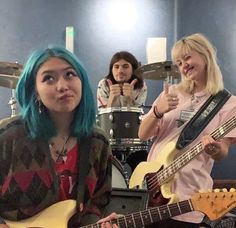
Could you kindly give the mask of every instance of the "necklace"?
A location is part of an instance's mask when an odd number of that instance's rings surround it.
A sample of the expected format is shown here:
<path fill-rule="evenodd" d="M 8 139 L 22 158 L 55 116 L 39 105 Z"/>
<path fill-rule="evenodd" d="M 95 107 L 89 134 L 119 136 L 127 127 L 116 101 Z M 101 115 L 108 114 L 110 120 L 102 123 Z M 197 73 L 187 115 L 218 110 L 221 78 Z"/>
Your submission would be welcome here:
<path fill-rule="evenodd" d="M 65 157 L 66 157 L 68 151 L 66 147 L 67 144 L 70 138 L 70 135 L 66 137 L 62 137 L 64 138 L 64 142 L 62 147 L 61 150 L 57 150 L 59 149 L 55 148 L 55 144 L 54 142 L 50 142 L 49 144 L 50 150 L 54 152 L 56 156 L 57 156 L 55 160 L 56 160 L 56 162 L 62 161 L 61 160 Z"/>
<path fill-rule="evenodd" d="M 205 99 L 207 95 L 206 93 L 201 95 L 197 95 L 193 93 L 191 97 L 191 102 L 190 109 L 193 110 L 194 110 L 195 106 L 199 105 L 198 104 L 204 100 L 205 100 Z"/>

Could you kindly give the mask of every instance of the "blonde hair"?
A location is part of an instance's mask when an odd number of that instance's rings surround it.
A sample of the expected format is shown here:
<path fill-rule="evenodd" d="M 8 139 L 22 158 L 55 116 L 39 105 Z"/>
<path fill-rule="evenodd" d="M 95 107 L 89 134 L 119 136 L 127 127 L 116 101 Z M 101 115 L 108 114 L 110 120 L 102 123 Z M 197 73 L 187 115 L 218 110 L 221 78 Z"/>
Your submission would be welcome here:
<path fill-rule="evenodd" d="M 206 71 L 207 79 L 206 86 L 205 90 L 211 94 L 215 94 L 224 88 L 223 77 L 219 66 L 217 62 L 216 49 L 206 37 L 203 34 L 198 33 L 188 36 L 184 37 L 180 40 L 175 43 L 172 49 L 171 54 L 173 63 L 175 64 L 178 58 L 193 51 L 199 53 L 203 58 L 206 64 Z M 192 92 L 193 88 L 193 81 L 188 79 L 185 75 L 181 75 L 181 82 L 179 86 L 183 88 L 186 92 Z"/>

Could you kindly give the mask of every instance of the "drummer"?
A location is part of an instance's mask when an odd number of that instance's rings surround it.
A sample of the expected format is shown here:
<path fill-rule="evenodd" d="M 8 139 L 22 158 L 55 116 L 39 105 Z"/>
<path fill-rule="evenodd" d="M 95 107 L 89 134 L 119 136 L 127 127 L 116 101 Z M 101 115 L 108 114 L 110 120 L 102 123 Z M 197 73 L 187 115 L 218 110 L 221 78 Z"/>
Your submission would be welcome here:
<path fill-rule="evenodd" d="M 97 101 L 98 109 L 102 108 L 117 107 L 137 107 L 142 106 L 145 102 L 147 95 L 147 88 L 145 83 L 142 78 L 135 76 L 134 72 L 139 66 L 138 62 L 134 55 L 126 51 L 122 51 L 115 53 L 111 59 L 109 67 L 109 72 L 107 76 L 103 79 L 99 81 L 97 92 Z"/>
<path fill-rule="evenodd" d="M 99 82 L 97 92 L 97 103 L 98 109 L 116 107 L 138 107 L 142 106 L 145 102 L 147 95 L 147 87 L 144 81 L 141 77 L 137 77 L 134 72 L 139 66 L 138 62 L 134 55 L 126 51 L 122 51 L 115 53 L 111 59 L 109 67 L 109 72 L 107 76 Z M 139 162 L 146 160 L 147 156 L 147 151 L 136 151 L 127 157 L 126 162 L 130 167 L 132 172 Z M 114 148 L 112 154 L 120 160 L 124 160 L 119 156 L 121 155 L 120 151 L 116 152 Z"/>

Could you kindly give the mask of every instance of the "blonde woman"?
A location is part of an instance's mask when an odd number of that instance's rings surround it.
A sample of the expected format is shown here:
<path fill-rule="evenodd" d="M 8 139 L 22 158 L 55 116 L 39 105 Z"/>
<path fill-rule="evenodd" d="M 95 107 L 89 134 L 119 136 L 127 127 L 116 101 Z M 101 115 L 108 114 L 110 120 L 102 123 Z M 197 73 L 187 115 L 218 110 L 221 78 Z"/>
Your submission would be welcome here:
<path fill-rule="evenodd" d="M 158 160 L 159 155 L 166 151 L 162 151 L 163 147 L 169 142 L 177 138 L 185 125 L 200 108 L 210 96 L 224 89 L 223 81 L 221 71 L 217 62 L 216 53 L 215 49 L 208 39 L 202 34 L 193 34 L 183 38 L 175 43 L 172 49 L 172 61 L 177 65 L 182 77 L 181 82 L 176 85 L 166 85 L 163 92 L 157 98 L 154 102 L 151 109 L 144 117 L 139 129 L 139 137 L 144 140 L 156 138 L 148 155 L 148 161 Z M 179 170 L 172 184 L 171 189 L 173 193 L 177 194 L 180 201 L 191 198 L 194 192 L 211 189 L 213 184 L 210 174 L 215 160 L 222 160 L 228 153 L 228 148 L 230 144 L 234 143 L 236 135 L 236 131 L 232 131 L 219 141 L 215 141 L 209 134 L 236 113 L 236 96 L 231 96 L 209 123 L 201 132 L 195 141 L 201 141 L 204 147 L 204 151 Z M 204 215 L 199 212 L 192 212 L 175 217 L 154 227 L 192 227 L 199 227 Z M 176 152 L 176 157 L 189 148 L 189 145 L 183 150 Z"/>

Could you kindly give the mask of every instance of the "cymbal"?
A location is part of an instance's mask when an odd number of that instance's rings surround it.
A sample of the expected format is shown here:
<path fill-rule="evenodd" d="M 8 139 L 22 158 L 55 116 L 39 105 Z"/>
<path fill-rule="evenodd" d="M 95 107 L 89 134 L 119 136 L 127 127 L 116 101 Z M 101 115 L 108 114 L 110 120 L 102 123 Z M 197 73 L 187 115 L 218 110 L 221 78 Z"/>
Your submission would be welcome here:
<path fill-rule="evenodd" d="M 0 86 L 6 87 L 8 88 L 15 89 L 16 87 L 17 82 L 19 78 L 15 76 L 0 74 Z"/>
<path fill-rule="evenodd" d="M 143 65 L 136 69 L 134 73 L 138 76 L 144 79 L 159 80 L 164 80 L 168 77 L 177 78 L 175 79 L 180 79 L 181 77 L 178 69 L 177 66 L 173 65 L 172 62 L 173 61 L 166 61 L 164 62 L 159 62 Z"/>
<path fill-rule="evenodd" d="M 4 62 L 0 62 L 0 74 L 6 75 L 19 76 L 22 70 L 23 66 L 16 62 L 17 63 Z"/>

